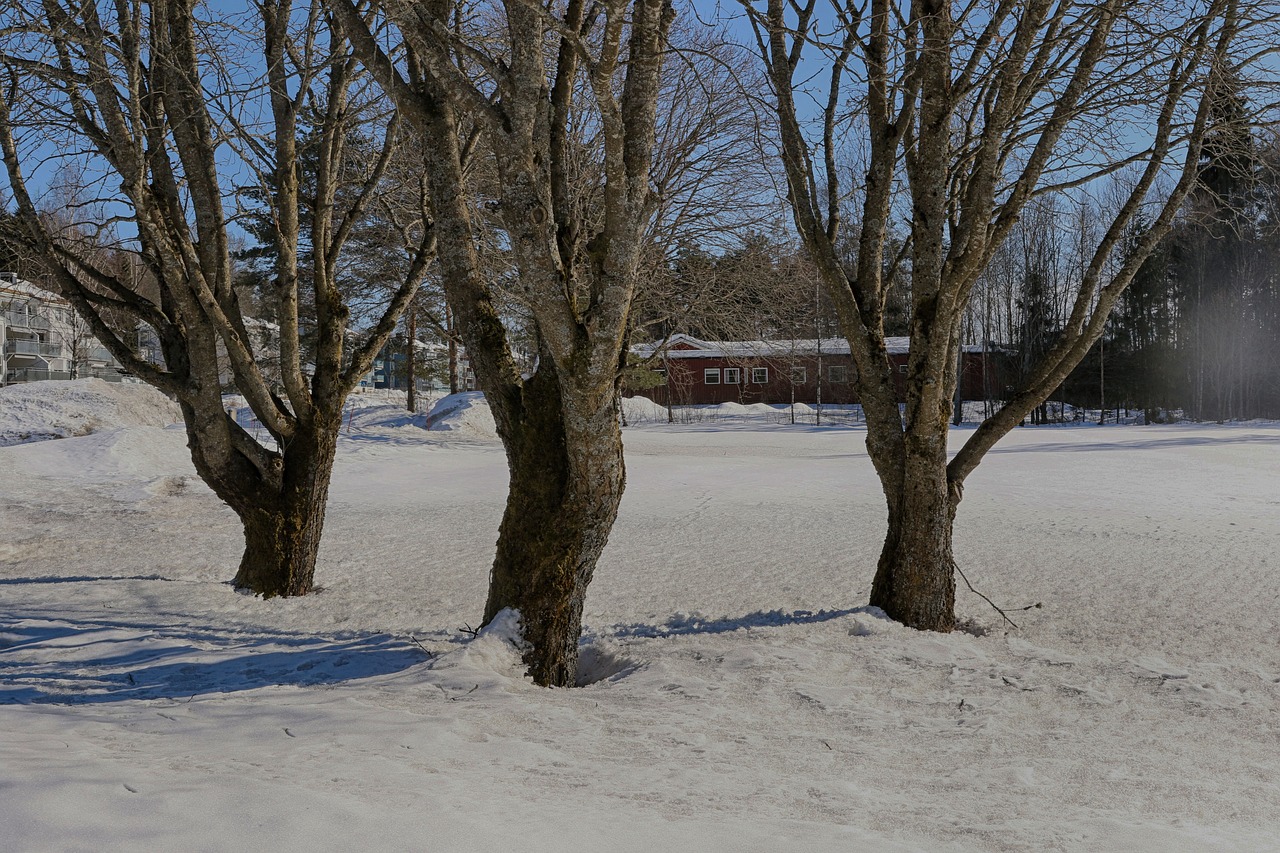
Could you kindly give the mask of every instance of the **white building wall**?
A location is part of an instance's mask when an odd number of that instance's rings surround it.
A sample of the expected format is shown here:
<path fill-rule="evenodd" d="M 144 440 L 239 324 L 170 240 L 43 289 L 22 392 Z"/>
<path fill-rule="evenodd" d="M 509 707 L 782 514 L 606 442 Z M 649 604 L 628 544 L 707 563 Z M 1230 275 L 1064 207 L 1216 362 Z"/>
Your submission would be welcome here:
<path fill-rule="evenodd" d="M 0 384 L 18 382 L 93 376 L 109 379 L 119 379 L 118 363 L 78 322 L 68 302 L 21 279 L 12 273 L 0 273 Z"/>

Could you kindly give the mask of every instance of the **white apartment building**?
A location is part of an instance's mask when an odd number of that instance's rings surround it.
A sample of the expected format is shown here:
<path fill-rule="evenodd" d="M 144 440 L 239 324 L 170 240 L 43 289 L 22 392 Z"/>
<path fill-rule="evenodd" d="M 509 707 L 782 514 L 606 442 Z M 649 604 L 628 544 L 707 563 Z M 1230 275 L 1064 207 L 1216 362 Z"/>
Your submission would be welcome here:
<path fill-rule="evenodd" d="M 19 278 L 14 272 L 0 272 L 0 385 L 19 382 L 96 377 L 111 381 L 122 381 L 123 374 L 118 363 L 85 328 L 85 324 L 77 318 L 66 300 Z"/>

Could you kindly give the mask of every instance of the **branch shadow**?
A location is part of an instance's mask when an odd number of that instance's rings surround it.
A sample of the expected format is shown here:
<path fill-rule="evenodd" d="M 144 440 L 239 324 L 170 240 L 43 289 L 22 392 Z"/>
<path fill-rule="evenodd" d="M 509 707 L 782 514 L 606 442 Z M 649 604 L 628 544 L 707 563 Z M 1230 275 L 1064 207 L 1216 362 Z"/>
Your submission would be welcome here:
<path fill-rule="evenodd" d="M 102 582 L 131 581 L 146 581 L 187 582 L 178 579 L 168 578 L 158 574 L 149 575 L 113 575 L 91 576 L 87 575 L 69 576 L 61 576 L 51 575 L 31 577 L 0 578 L 0 586 L 11 585 L 85 583 Z"/>
<path fill-rule="evenodd" d="M 430 660 L 431 654 L 415 641 L 383 633 L 361 633 L 327 636 L 272 631 L 141 625 L 118 621 L 6 617 L 0 620 L 0 704 L 88 705 L 136 700 L 188 700 L 200 695 L 244 692 L 267 687 L 329 685 L 401 672 Z"/>
<path fill-rule="evenodd" d="M 1256 444 L 1280 446 L 1280 433 L 1273 435 L 1252 434 L 1224 437 L 1220 435 L 1210 436 L 1169 435 L 1135 441 L 1109 441 L 1074 443 L 1032 444 L 1020 446 L 997 446 L 989 452 L 993 454 L 1019 453 L 1125 451 L 1167 449 L 1183 447 L 1206 446 L 1251 445 Z"/>

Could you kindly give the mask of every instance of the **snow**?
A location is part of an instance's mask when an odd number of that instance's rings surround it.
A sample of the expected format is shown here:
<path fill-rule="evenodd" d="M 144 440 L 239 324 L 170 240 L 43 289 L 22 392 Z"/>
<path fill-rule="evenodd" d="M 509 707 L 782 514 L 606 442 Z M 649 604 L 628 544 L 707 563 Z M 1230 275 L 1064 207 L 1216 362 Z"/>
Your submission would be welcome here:
<path fill-rule="evenodd" d="M 72 436 L 81 436 L 107 429 L 130 426 L 164 426 L 181 418 L 177 404 L 150 386 L 134 383 L 109 383 L 100 379 L 92 378 L 73 381 L 47 381 L 0 386 L 0 446 Z"/>
<path fill-rule="evenodd" d="M 647 423 L 666 423 L 669 419 L 669 413 L 666 407 L 656 403 L 649 398 L 637 395 L 633 397 L 623 398 L 622 403 L 626 424 L 635 425 Z"/>
<path fill-rule="evenodd" d="M 539 690 L 521 674 L 514 612 L 475 635 L 507 482 L 502 446 L 463 429 L 439 430 L 391 405 L 356 410 L 339 451 L 315 595 L 263 602 L 230 589 L 241 546 L 237 520 L 193 474 L 180 429 L 143 425 L 0 449 L 7 493 L 0 507 L 0 817 L 7 850 L 163 849 L 653 851 L 906 850 L 1274 850 L 1280 833 L 1280 650 L 1276 643 L 1280 425 L 1026 428 L 1009 435 L 970 479 L 956 525 L 956 557 L 975 587 L 1014 611 L 1015 630 L 960 583 L 958 611 L 968 630 L 942 636 L 907 630 L 865 604 L 883 531 L 884 505 L 858 429 L 755 422 L 644 425 L 626 430 L 628 489 L 586 603 L 581 690 Z M 432 422 L 473 423 L 484 410 L 472 396 L 433 408 Z"/>
<path fill-rule="evenodd" d="M 428 430 L 455 432 L 471 438 L 486 439 L 497 439 L 496 427 L 490 410 L 482 392 L 475 391 L 448 395 L 440 399 L 431 409 L 426 421 L 426 426 Z"/>
<path fill-rule="evenodd" d="M 65 306 L 69 304 L 58 294 L 23 279 L 10 279 L 6 276 L 0 279 L 0 291 L 26 297 L 33 297 Z"/>

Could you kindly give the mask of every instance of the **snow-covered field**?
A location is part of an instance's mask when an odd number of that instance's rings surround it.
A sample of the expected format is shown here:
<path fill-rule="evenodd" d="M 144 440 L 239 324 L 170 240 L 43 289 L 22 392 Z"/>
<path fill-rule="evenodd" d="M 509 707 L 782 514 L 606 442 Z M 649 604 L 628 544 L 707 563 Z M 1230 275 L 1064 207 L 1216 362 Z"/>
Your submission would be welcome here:
<path fill-rule="evenodd" d="M 236 518 L 194 477 L 180 428 L 111 425 L 83 436 L 0 448 L 0 850 L 559 850 L 567 851 L 1016 850 L 1280 850 L 1280 429 L 1277 425 L 1036 428 L 1015 431 L 971 477 L 957 524 L 956 554 L 972 583 L 1003 606 L 1044 605 L 1015 615 L 1015 631 L 961 584 L 958 607 L 970 630 L 945 636 L 908 631 L 864 607 L 882 534 L 883 505 L 859 430 L 734 421 L 627 429 L 629 488 L 586 606 L 583 669 L 595 682 L 578 690 L 542 691 L 524 679 L 505 624 L 474 638 L 505 489 L 504 455 L 470 407 L 471 429 L 425 430 L 427 418 L 369 405 L 354 412 L 340 449 L 315 596 L 261 602 L 228 587 L 242 547 Z M 3 391 L 0 419 L 17 416 Z"/>

